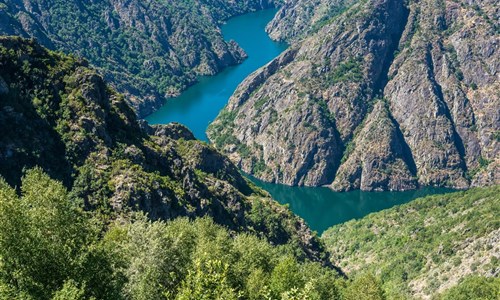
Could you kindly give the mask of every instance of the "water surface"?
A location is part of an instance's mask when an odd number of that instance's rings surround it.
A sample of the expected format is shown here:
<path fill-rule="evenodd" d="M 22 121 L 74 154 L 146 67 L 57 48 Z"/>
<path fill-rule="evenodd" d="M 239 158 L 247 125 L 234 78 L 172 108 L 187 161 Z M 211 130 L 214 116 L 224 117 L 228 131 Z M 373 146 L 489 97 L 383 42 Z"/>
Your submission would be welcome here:
<path fill-rule="evenodd" d="M 165 124 L 171 122 L 176 122 L 186 125 L 198 139 L 207 141 L 206 130 L 209 125 L 227 103 L 230 97 L 241 82 L 254 71 L 263 66 L 287 49 L 287 44 L 272 41 L 265 31 L 265 27 L 272 19 L 277 11 L 276 9 L 270 9 L 242 15 L 231 19 L 221 27 L 223 37 L 227 40 L 234 40 L 248 53 L 248 58 L 241 64 L 227 68 L 217 75 L 201 77 L 198 83 L 189 88 L 178 97 L 167 100 L 162 108 L 145 119 L 151 124 Z"/>
<path fill-rule="evenodd" d="M 227 40 L 235 40 L 247 53 L 249 57 L 241 64 L 227 69 L 215 76 L 200 78 L 199 82 L 185 91 L 178 97 L 167 100 L 164 106 L 158 111 L 146 118 L 151 124 L 163 124 L 171 122 L 178 122 L 187 126 L 195 135 L 199 139 L 207 141 L 206 129 L 226 104 L 238 85 L 251 73 L 264 65 L 277 56 L 287 48 L 286 44 L 273 42 L 263 30 L 276 12 L 275 8 L 248 14 L 230 19 L 222 28 L 223 37 Z M 321 234 L 326 229 L 334 225 L 353 219 L 361 218 L 370 213 L 408 202 L 418 197 L 431 194 L 449 192 L 445 189 L 426 188 L 421 190 L 405 192 L 365 192 L 357 191 L 346 193 L 338 193 L 326 188 L 317 188 L 295 187 L 265 183 L 258 180 L 251 179 L 259 186 L 270 192 L 273 197 L 282 204 L 288 204 L 293 212 L 305 219 L 311 228 Z"/>
<path fill-rule="evenodd" d="M 276 200 L 282 204 L 287 204 L 293 212 L 303 218 L 311 228 L 320 234 L 325 230 L 332 226 L 354 219 L 359 219 L 373 212 L 377 212 L 398 205 L 410 202 L 411 200 L 433 194 L 441 194 L 453 191 L 449 189 L 428 187 L 413 191 L 395 192 L 370 192 L 356 191 L 339 193 L 324 187 L 293 187 L 277 184 L 266 183 L 254 178 L 250 178 L 254 183 L 260 187 L 268 191 Z"/>

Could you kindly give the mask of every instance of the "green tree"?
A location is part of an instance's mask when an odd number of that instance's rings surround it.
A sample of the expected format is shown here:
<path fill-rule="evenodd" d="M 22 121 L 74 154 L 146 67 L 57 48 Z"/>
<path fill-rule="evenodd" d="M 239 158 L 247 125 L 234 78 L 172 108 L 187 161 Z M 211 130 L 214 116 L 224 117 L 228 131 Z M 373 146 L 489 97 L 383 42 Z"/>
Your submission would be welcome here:
<path fill-rule="evenodd" d="M 80 287 L 89 286 L 86 290 L 86 296 L 113 297 L 117 300 L 118 281 L 112 278 L 110 259 L 97 242 L 99 228 L 73 203 L 68 200 L 68 193 L 62 184 L 52 180 L 39 169 L 32 169 L 22 180 L 21 197 L 17 196 L 16 191 L 8 186 L 2 178 L 0 182 L 0 282 L 2 297 L 8 297 L 7 293 L 24 294 L 37 299 L 50 299 L 55 292 L 63 288 L 64 284 L 72 280 Z"/>
<path fill-rule="evenodd" d="M 343 293 L 343 299 L 348 300 L 382 300 L 386 299 L 384 292 L 379 281 L 371 274 L 367 273 L 362 275 L 357 276 L 351 283 L 349 283 Z"/>
<path fill-rule="evenodd" d="M 182 280 L 186 271 L 187 265 L 190 261 L 190 248 L 186 246 L 186 242 L 194 240 L 187 235 L 181 235 L 175 240 L 169 234 L 168 226 L 163 222 L 152 222 L 143 218 L 123 228 L 114 227 L 107 234 L 105 240 L 115 252 L 117 256 L 122 256 L 125 261 L 124 272 L 128 279 L 124 291 L 129 298 L 140 300 L 171 299 L 175 290 Z M 186 221 L 179 221 L 188 225 Z"/>
<path fill-rule="evenodd" d="M 63 286 L 61 290 L 57 291 L 52 299 L 53 300 L 84 300 L 85 298 L 85 292 L 84 288 L 78 286 L 77 283 L 72 280 L 68 280 Z"/>
<path fill-rule="evenodd" d="M 304 284 L 304 280 L 300 272 L 299 266 L 295 258 L 290 256 L 285 256 L 276 266 L 271 275 L 270 286 L 276 298 L 280 297 L 283 293 L 287 292 L 291 293 L 292 290 L 302 288 Z"/>
<path fill-rule="evenodd" d="M 229 285 L 228 274 L 229 265 L 219 260 L 213 260 L 203 261 L 197 258 L 194 263 L 194 270 L 190 270 L 180 289 L 177 299 L 182 300 L 233 300 L 238 298 L 236 291 Z"/>
<path fill-rule="evenodd" d="M 500 278 L 489 278 L 477 276 L 471 276 L 465 278 L 457 285 L 451 288 L 445 292 L 441 295 L 436 297 L 436 299 L 443 300 L 472 300 L 470 299 L 479 300 L 500 300 Z"/>

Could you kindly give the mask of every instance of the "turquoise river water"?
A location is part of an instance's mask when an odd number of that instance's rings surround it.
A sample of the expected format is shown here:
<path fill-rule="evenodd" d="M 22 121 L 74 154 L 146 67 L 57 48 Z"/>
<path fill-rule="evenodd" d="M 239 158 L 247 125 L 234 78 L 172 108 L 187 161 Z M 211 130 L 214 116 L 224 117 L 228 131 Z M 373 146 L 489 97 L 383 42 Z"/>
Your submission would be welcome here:
<path fill-rule="evenodd" d="M 166 100 L 165 106 L 145 119 L 151 124 L 163 124 L 171 122 L 178 122 L 187 126 L 198 139 L 207 141 L 206 129 L 226 104 L 236 88 L 249 74 L 271 61 L 287 48 L 286 44 L 272 41 L 265 32 L 265 26 L 274 16 L 277 10 L 269 9 L 232 18 L 226 24 L 221 27 L 223 35 L 226 40 L 234 40 L 248 53 L 248 58 L 241 64 L 227 68 L 219 74 L 200 78 L 199 82 L 188 89 L 178 97 Z M 365 192 L 357 191 L 345 193 L 339 193 L 323 187 L 314 188 L 296 187 L 265 183 L 258 180 L 252 179 L 257 185 L 266 190 L 278 201 L 283 204 L 288 204 L 293 212 L 305 219 L 311 228 L 321 234 L 326 229 L 334 225 L 365 216 L 370 213 L 408 202 L 416 198 L 432 194 L 450 192 L 446 189 L 426 188 L 415 191 L 401 192 Z"/>

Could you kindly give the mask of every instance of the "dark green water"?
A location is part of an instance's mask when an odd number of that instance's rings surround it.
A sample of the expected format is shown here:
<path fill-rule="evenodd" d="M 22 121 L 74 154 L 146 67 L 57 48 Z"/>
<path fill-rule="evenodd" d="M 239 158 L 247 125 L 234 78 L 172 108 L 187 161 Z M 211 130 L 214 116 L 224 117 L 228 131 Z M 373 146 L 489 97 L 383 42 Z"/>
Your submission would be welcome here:
<path fill-rule="evenodd" d="M 452 190 L 443 188 L 434 188 L 428 187 L 413 191 L 395 192 L 369 192 L 355 191 L 342 193 L 336 192 L 328 188 L 320 187 L 313 188 L 307 187 L 291 187 L 283 185 L 273 184 L 263 182 L 254 178 L 250 178 L 254 183 L 260 187 L 268 191 L 276 200 L 282 204 L 288 204 L 291 210 L 305 220 L 311 228 L 320 234 L 325 230 L 334 225 L 346 222 L 352 219 L 359 219 L 371 213 L 409 202 L 417 198 L 435 194 L 441 194 L 453 191 Z"/>
<path fill-rule="evenodd" d="M 273 42 L 265 32 L 265 27 L 273 18 L 277 10 L 269 9 L 232 18 L 226 24 L 221 27 L 223 35 L 226 40 L 234 40 L 248 53 L 248 58 L 241 64 L 226 69 L 215 76 L 209 76 L 200 78 L 199 82 L 182 93 L 179 97 L 168 99 L 162 108 L 145 119 L 151 124 L 163 124 L 171 122 L 176 122 L 186 125 L 198 139 L 207 141 L 206 132 L 207 127 L 211 123 L 226 104 L 238 85 L 251 73 L 271 61 L 287 48 L 287 44 Z"/>
<path fill-rule="evenodd" d="M 178 122 L 188 126 L 198 139 L 208 141 L 205 132 L 208 126 L 227 103 L 236 88 L 248 75 L 273 59 L 286 49 L 287 45 L 273 42 L 264 31 L 265 27 L 277 11 L 271 9 L 241 16 L 231 19 L 222 28 L 222 32 L 226 40 L 235 40 L 246 51 L 249 56 L 242 64 L 228 68 L 216 76 L 202 77 L 198 83 L 187 90 L 178 97 L 168 100 L 160 110 L 145 119 L 152 124 L 163 124 L 171 122 Z M 311 228 L 319 233 L 332 226 L 352 219 L 361 218 L 370 213 L 408 202 L 418 197 L 438 193 L 444 193 L 450 190 L 429 188 L 416 191 L 402 192 L 381 192 L 374 193 L 357 191 L 346 193 L 338 193 L 326 188 L 314 188 L 292 187 L 266 183 L 251 179 L 259 186 L 270 192 L 273 197 L 282 204 L 288 204 L 293 212 L 305 219 Z"/>

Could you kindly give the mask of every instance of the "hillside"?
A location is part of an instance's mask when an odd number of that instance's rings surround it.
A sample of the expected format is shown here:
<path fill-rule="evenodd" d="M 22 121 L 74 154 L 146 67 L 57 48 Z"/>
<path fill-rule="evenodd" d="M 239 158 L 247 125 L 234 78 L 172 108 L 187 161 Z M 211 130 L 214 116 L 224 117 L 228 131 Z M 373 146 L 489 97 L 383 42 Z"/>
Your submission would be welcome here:
<path fill-rule="evenodd" d="M 441 298 L 448 300 L 484 298 L 491 299 L 498 294 L 499 281 L 476 275 L 498 275 L 498 187 L 418 200 L 414 203 L 371 216 L 356 223 L 351 222 L 329 230 L 324 237 L 333 256 L 331 262 L 322 242 L 300 219 L 243 178 L 229 160 L 209 146 L 195 140 L 187 129 L 177 124 L 152 127 L 138 121 L 122 96 L 111 89 L 86 61 L 47 50 L 31 40 L 11 37 L 0 38 L 0 167 L 0 299 L 193 299 L 301 299 L 378 300 L 391 299 L 403 292 L 417 295 L 444 291 Z M 348 279 L 340 276 L 333 264 L 341 263 L 349 275 Z M 378 265 L 364 266 L 375 254 Z M 401 253 L 401 243 L 405 243 L 406 251 Z M 407 287 L 408 279 L 416 283 Z M 432 274 L 442 274 L 430 280 Z"/>
<path fill-rule="evenodd" d="M 138 121 L 122 95 L 112 90 L 86 61 L 45 49 L 32 40 L 0 36 L 0 127 L 3 131 L 0 140 L 0 299 L 50 299 L 54 300 L 113 299 L 215 299 L 297 299 L 386 300 L 379 280 L 371 275 L 361 275 L 347 279 L 331 264 L 321 242 L 300 219 L 243 178 L 229 160 L 207 145 L 195 140 L 187 129 L 177 124 L 151 127 Z"/>
<path fill-rule="evenodd" d="M 33 1 L 8 0 L 0 2 L 0 35 L 13 35 L 36 38 L 43 46 L 77 54 L 87 59 L 101 71 L 105 76 L 119 91 L 127 95 L 127 101 L 140 116 L 144 116 L 159 108 L 164 98 L 175 95 L 196 81 L 199 75 L 213 75 L 228 66 L 241 62 L 245 57 L 244 51 L 235 43 L 224 40 L 218 27 L 221 22 L 233 16 L 247 12 L 271 7 L 280 2 L 272 0 L 267 1 L 253 0 L 238 1 L 216 0 L 174 1 L 121 1 L 117 0 L 95 1 L 51 1 L 39 0 Z"/>
<path fill-rule="evenodd" d="M 166 223 L 161 221 L 150 222 L 140 215 L 103 225 L 94 213 L 84 213 L 61 183 L 50 179 L 41 169 L 32 169 L 23 178 L 20 198 L 0 177 L 0 299 L 74 300 L 93 299 L 135 299 L 139 300 L 172 299 L 184 300 L 217 299 L 305 299 L 339 299 L 342 281 L 337 272 L 316 262 L 300 259 L 293 245 L 273 246 L 252 234 L 237 234 L 205 217 L 190 221 L 186 218 L 180 218 Z"/>
<path fill-rule="evenodd" d="M 367 272 L 371 272 L 381 278 L 383 286 L 390 298 L 400 294 L 406 298 L 410 295 L 419 298 L 427 299 L 448 289 L 470 275 L 492 277 L 496 277 L 495 283 L 497 296 L 500 289 L 500 219 L 500 185 L 488 188 L 479 189 L 418 199 L 410 203 L 370 215 L 360 220 L 351 221 L 331 228 L 321 235 L 332 254 L 332 260 L 339 265 L 350 277 Z M 471 285 L 461 291 L 465 294 L 474 291 L 477 287 Z M 479 299 L 477 298 L 455 298 L 451 297 L 445 299 Z M 457 295 L 457 291 L 450 291 L 450 295 Z M 499 299 L 486 297 L 481 299 Z"/>
<path fill-rule="evenodd" d="M 423 1 L 372 0 L 354 1 L 299 1 L 286 2 L 267 29 L 273 38 L 292 41 L 290 49 L 270 63 L 251 75 L 239 86 L 226 107 L 208 130 L 209 137 L 216 147 L 225 153 L 244 171 L 266 181 L 290 185 L 327 186 L 339 191 L 358 189 L 367 190 L 407 190 L 429 185 L 457 188 L 500 184 L 500 105 L 498 72 L 500 68 L 498 2 L 494 1 L 461 1 L 457 0 Z"/>
<path fill-rule="evenodd" d="M 207 216 L 212 217 L 216 223 L 226 226 L 232 231 L 253 233 L 276 245 L 289 244 L 300 249 L 302 257 L 325 262 L 326 256 L 318 239 L 302 221 L 287 209 L 271 199 L 268 194 L 257 188 L 242 177 L 234 165 L 210 146 L 196 140 L 187 129 L 177 124 L 150 127 L 143 122 L 139 122 L 123 97 L 108 86 L 94 69 L 88 67 L 86 62 L 70 56 L 48 51 L 33 41 L 18 38 L 0 37 L 0 129 L 0 175 L 12 186 L 20 187 L 24 172 L 38 166 L 52 178 L 63 182 L 73 198 L 82 200 L 86 209 L 96 211 L 106 219 L 126 218 L 131 212 L 144 212 L 153 220 L 168 220 L 181 216 L 193 218 Z"/>

